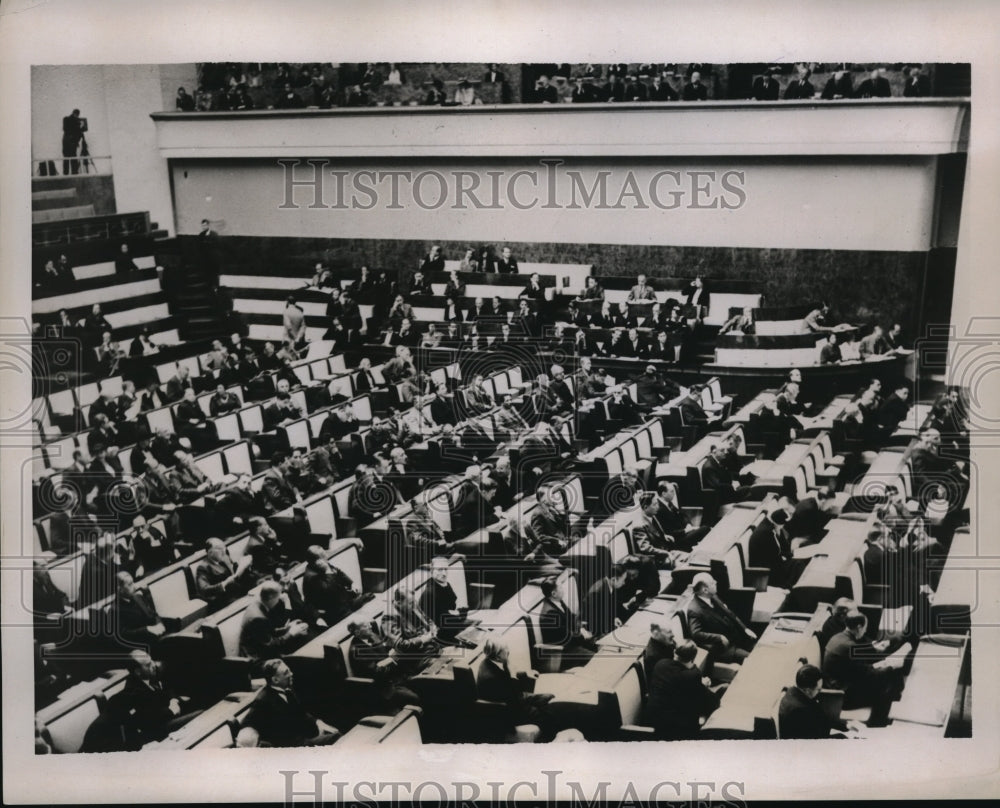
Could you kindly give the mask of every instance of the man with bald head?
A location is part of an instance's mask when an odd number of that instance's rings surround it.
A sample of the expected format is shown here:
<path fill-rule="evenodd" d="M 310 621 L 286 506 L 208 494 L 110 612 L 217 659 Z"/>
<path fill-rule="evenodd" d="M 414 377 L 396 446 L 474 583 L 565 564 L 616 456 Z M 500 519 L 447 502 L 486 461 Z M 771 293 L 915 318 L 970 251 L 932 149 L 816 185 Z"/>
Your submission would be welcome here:
<path fill-rule="evenodd" d="M 204 560 L 197 565 L 195 576 L 198 597 L 208 602 L 211 611 L 216 611 L 239 597 L 243 596 L 253 584 L 253 577 L 250 573 L 252 566 L 252 557 L 246 553 L 234 564 L 225 544 L 219 538 L 210 538 L 206 543 L 206 552 Z"/>

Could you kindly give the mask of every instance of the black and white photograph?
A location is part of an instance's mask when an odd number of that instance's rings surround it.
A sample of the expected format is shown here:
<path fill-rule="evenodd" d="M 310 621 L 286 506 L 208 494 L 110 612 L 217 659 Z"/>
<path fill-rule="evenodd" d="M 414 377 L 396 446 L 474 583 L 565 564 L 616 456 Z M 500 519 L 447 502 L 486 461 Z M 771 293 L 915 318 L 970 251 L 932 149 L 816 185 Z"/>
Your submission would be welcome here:
<path fill-rule="evenodd" d="M 694 9 L 638 3 L 544 9 L 504 2 L 446 9 L 393 3 L 327 4 L 78 4 L 23 12 L 54 24 L 0 67 L 4 101 L 2 299 L 3 625 L 5 795 L 10 803 L 234 801 L 694 804 L 762 799 L 996 796 L 998 569 L 995 530 L 1000 318 L 995 274 L 998 159 L 996 8 L 958 2 L 943 46 L 926 3 L 909 23 L 900 4 L 826 4 L 810 24 L 712 7 L 700 31 Z M 823 26 L 850 8 L 873 26 Z M 103 39 L 59 47 L 91 24 Z M 24 27 L 0 15 L 0 42 Z"/>

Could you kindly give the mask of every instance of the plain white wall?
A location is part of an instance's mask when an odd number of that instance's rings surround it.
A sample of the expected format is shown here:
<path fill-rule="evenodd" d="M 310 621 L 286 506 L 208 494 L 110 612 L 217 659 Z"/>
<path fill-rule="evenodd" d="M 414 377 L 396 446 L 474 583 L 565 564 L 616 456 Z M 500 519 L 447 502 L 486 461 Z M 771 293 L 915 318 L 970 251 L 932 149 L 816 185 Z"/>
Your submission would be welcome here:
<path fill-rule="evenodd" d="M 545 190 L 538 191 L 541 202 L 532 210 L 519 210 L 504 202 L 499 210 L 420 209 L 400 184 L 399 209 L 390 209 L 389 181 L 381 184 L 380 204 L 370 210 L 310 209 L 312 189 L 296 190 L 297 209 L 280 209 L 285 197 L 285 170 L 273 159 L 249 161 L 172 160 L 178 233 L 197 233 L 201 218 L 210 218 L 223 235 L 243 235 L 563 242 L 806 249 L 925 251 L 930 246 L 935 188 L 935 157 L 907 157 L 672 159 L 568 160 L 560 169 L 579 170 L 588 189 L 599 171 L 611 171 L 607 187 L 619 190 L 630 167 L 641 190 L 648 188 L 651 178 L 660 170 L 744 172 L 745 205 L 735 210 L 662 209 L 544 209 Z M 327 168 L 347 171 L 348 188 L 356 171 L 400 170 L 449 172 L 455 169 L 477 172 L 502 171 L 507 178 L 520 169 L 539 169 L 539 164 L 523 158 L 519 160 L 332 161 Z M 335 181 L 329 177 L 324 186 L 324 202 L 332 206 L 337 201 Z M 438 193 L 435 180 L 424 184 L 425 199 L 434 200 Z M 306 165 L 296 177 L 312 176 Z M 559 182 L 563 197 L 568 198 L 568 186 Z M 359 202 L 368 204 L 368 197 L 358 194 Z M 524 184 L 524 198 L 533 197 Z M 666 184 L 659 189 L 665 199 Z"/>

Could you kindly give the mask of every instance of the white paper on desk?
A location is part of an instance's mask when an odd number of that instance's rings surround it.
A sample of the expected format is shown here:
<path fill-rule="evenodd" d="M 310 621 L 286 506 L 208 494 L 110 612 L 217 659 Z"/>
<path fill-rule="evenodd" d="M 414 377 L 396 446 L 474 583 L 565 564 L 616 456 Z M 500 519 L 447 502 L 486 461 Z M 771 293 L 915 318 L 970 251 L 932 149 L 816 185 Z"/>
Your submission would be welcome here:
<path fill-rule="evenodd" d="M 534 693 L 552 693 L 558 701 L 586 704 L 597 704 L 597 686 L 595 682 L 584 677 L 575 676 L 571 673 L 554 673 L 550 674 L 540 674 L 535 682 Z"/>
<path fill-rule="evenodd" d="M 807 558 L 811 558 L 820 551 L 820 543 L 816 543 L 814 544 L 804 545 L 797 548 L 793 551 L 793 557 L 797 559 Z"/>

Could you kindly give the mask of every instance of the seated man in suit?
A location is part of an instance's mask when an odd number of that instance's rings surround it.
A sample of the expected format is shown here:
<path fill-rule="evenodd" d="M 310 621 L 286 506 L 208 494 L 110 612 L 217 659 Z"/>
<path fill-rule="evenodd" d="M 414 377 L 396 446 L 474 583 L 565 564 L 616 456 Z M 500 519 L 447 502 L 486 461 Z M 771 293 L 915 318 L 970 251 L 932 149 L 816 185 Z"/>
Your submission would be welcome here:
<path fill-rule="evenodd" d="M 861 707 L 871 707 L 871 714 L 867 723 L 868 727 L 881 727 L 887 724 L 892 701 L 899 697 L 903 686 L 902 672 L 893 659 L 886 659 L 865 637 L 868 619 L 855 609 L 845 616 L 845 629 L 831 638 L 826 646 L 823 658 L 823 676 L 831 687 L 845 690 L 844 708 L 849 710 Z"/>
<path fill-rule="evenodd" d="M 481 479 L 481 467 L 471 465 L 466 471 L 466 477 L 453 496 L 454 510 L 452 516 L 452 525 L 455 535 L 464 537 L 477 530 L 495 522 L 495 507 L 492 503 L 496 490 L 496 484 L 492 479 Z"/>
<path fill-rule="evenodd" d="M 548 577 L 539 582 L 543 600 L 538 617 L 538 624 L 543 644 L 561 646 L 563 649 L 563 668 L 585 663 L 597 650 L 597 645 L 590 630 L 581 625 L 580 617 L 564 602 L 556 577 Z"/>
<path fill-rule="evenodd" d="M 469 409 L 473 413 L 478 414 L 491 409 L 496 405 L 492 397 L 484 387 L 484 379 L 483 374 L 479 373 L 473 377 L 472 385 L 465 391 L 465 399 Z"/>
<path fill-rule="evenodd" d="M 566 510 L 555 485 L 549 485 L 537 491 L 537 506 L 531 513 L 528 524 L 528 537 L 535 546 L 531 554 L 558 558 L 570 545 L 570 515 Z"/>
<path fill-rule="evenodd" d="M 121 725 L 127 750 L 139 750 L 145 743 L 161 740 L 175 730 L 183 726 L 202 711 L 191 707 L 187 697 L 175 695 L 162 681 L 161 665 L 153 660 L 146 650 L 135 649 L 130 653 L 128 662 L 129 674 L 121 691 L 109 700 L 108 713 Z"/>
<path fill-rule="evenodd" d="M 661 502 L 658 496 L 652 492 L 641 492 L 638 503 L 642 513 L 641 517 L 633 522 L 632 533 L 637 552 L 653 557 L 660 568 L 671 569 L 686 556 L 681 545 L 676 541 L 675 537 L 667 533 L 658 520 Z"/>
<path fill-rule="evenodd" d="M 643 665 L 647 682 L 651 682 L 656 664 L 663 659 L 673 660 L 677 645 L 675 637 L 671 629 L 662 627 L 659 623 L 650 623 L 650 636 L 643 653 Z"/>
<path fill-rule="evenodd" d="M 768 585 L 788 589 L 792 587 L 804 568 L 807 559 L 794 559 L 790 539 L 785 527 L 789 518 L 788 512 L 783 508 L 779 507 L 771 511 L 754 530 L 749 540 L 748 564 L 753 567 L 759 567 L 769 569 Z"/>
<path fill-rule="evenodd" d="M 680 393 L 680 387 L 670 380 L 660 376 L 654 365 L 647 365 L 643 373 L 636 379 L 638 404 L 640 409 L 648 411 L 673 399 Z"/>
<path fill-rule="evenodd" d="M 693 596 L 687 608 L 688 622 L 692 640 L 699 646 L 708 650 L 714 660 L 724 662 L 740 662 L 747 657 L 757 638 L 756 633 L 746 626 L 735 613 L 721 601 L 717 594 L 717 583 L 710 573 L 697 573 L 692 582 Z"/>
<path fill-rule="evenodd" d="M 698 385 L 692 385 L 689 389 L 687 396 L 680 402 L 679 409 L 682 425 L 687 426 L 694 426 L 696 439 L 699 439 L 706 434 L 717 421 L 717 417 L 711 417 L 704 409 L 701 404 L 701 393 L 703 388 Z"/>
<path fill-rule="evenodd" d="M 880 407 L 877 416 L 877 423 L 883 438 L 889 438 L 906 418 L 910 411 L 909 394 L 909 384 L 905 381 L 901 381 L 884 401 Z"/>
<path fill-rule="evenodd" d="M 184 390 L 182 399 L 177 407 L 176 416 L 178 427 L 178 433 L 190 440 L 195 451 L 201 452 L 209 450 L 218 444 L 218 437 L 214 423 L 209 421 L 197 400 L 194 389 L 189 387 Z"/>
<path fill-rule="evenodd" d="M 214 493 L 222 487 L 222 483 L 209 480 L 206 474 L 194 463 L 191 454 L 178 449 L 175 453 L 176 466 L 169 474 L 174 483 L 179 487 L 179 494 L 182 501 L 190 502 L 208 494 Z"/>
<path fill-rule="evenodd" d="M 918 441 L 910 455 L 913 490 L 923 501 L 935 493 L 939 485 L 945 485 L 952 493 L 949 499 L 950 507 L 955 508 L 964 500 L 970 482 L 965 459 L 956 459 L 954 453 L 949 457 L 942 456 L 940 452 L 941 442 L 941 432 L 935 428 L 927 428 L 920 433 Z"/>
<path fill-rule="evenodd" d="M 613 564 L 609 575 L 603 577 L 593 584 L 584 597 L 581 607 L 582 621 L 594 638 L 599 638 L 619 627 L 633 614 L 643 596 L 641 592 L 625 601 L 622 591 L 626 583 L 628 573 L 623 565 Z"/>
<path fill-rule="evenodd" d="M 825 488 L 821 488 L 810 495 L 804 497 L 798 501 L 785 529 L 792 542 L 792 547 L 803 544 L 811 544 L 819 541 L 825 529 L 826 525 L 834 515 L 836 500 L 833 492 Z"/>
<path fill-rule="evenodd" d="M 778 734 L 780 739 L 813 739 L 828 738 L 835 729 L 841 732 L 849 730 L 856 731 L 857 725 L 851 722 L 831 718 L 824 710 L 817 700 L 823 685 L 823 674 L 817 666 L 807 664 L 802 666 L 796 673 L 795 686 L 788 688 L 783 696 L 779 705 L 778 724 Z M 838 734 L 833 737 L 845 737 Z"/>
<path fill-rule="evenodd" d="M 460 640 L 455 636 L 471 624 L 467 617 L 468 607 L 458 607 L 458 597 L 448 580 L 448 561 L 445 557 L 437 556 L 431 560 L 431 581 L 424 587 L 419 600 L 419 607 L 438 628 L 437 638 L 440 642 L 473 648 L 476 644 L 466 641 Z"/>
<path fill-rule="evenodd" d="M 890 352 L 890 349 L 884 338 L 884 331 L 881 325 L 875 325 L 871 333 L 859 341 L 859 352 L 862 362 L 870 357 L 874 358 Z"/>
<path fill-rule="evenodd" d="M 109 620 L 116 637 L 130 645 L 140 645 L 146 648 L 154 647 L 167 630 L 157 612 L 148 591 L 137 587 L 130 573 L 124 571 L 117 573 L 117 591 L 109 613 Z"/>
<path fill-rule="evenodd" d="M 397 664 L 395 652 L 392 643 L 381 631 L 376 621 L 350 621 L 347 627 L 352 636 L 350 647 L 348 653 L 352 676 L 373 679 L 378 690 L 378 696 L 383 708 L 394 714 L 405 705 L 420 705 L 420 699 L 412 690 L 405 686 L 406 671 Z"/>
<path fill-rule="evenodd" d="M 505 728 L 509 734 L 519 727 L 537 726 L 541 731 L 547 731 L 549 720 L 544 706 L 555 697 L 551 694 L 524 692 L 538 675 L 536 671 L 530 671 L 520 680 L 512 676 L 508 663 L 510 653 L 509 648 L 501 638 L 489 637 L 484 646 L 484 659 L 479 668 L 476 679 L 478 699 L 506 704 L 509 712 L 509 725 Z M 529 739 L 518 737 L 519 741 Z M 533 734 L 529 728 L 528 733 Z"/>
<path fill-rule="evenodd" d="M 216 611 L 231 602 L 244 595 L 255 582 L 251 573 L 252 558 L 245 554 L 235 564 L 231 558 L 225 544 L 218 538 L 210 538 L 206 543 L 206 552 L 204 560 L 197 565 L 195 573 L 197 596 L 208 602 L 211 611 Z"/>
<path fill-rule="evenodd" d="M 247 606 L 242 619 L 239 643 L 240 655 L 250 658 L 255 663 L 280 656 L 303 642 L 309 631 L 308 624 L 302 620 L 292 618 L 289 608 L 284 602 L 281 584 L 273 580 L 267 580 L 261 585 L 258 597 Z"/>
<path fill-rule="evenodd" d="M 341 734 L 336 728 L 313 716 L 303 708 L 293 688 L 293 673 L 281 659 L 269 659 L 262 664 L 262 671 L 267 683 L 254 698 L 244 724 L 253 727 L 259 733 L 260 741 L 274 747 L 322 746 L 333 744 Z"/>
<path fill-rule="evenodd" d="M 656 297 L 653 289 L 647 282 L 647 278 L 645 274 L 638 274 L 636 284 L 629 290 L 627 301 L 655 301 Z"/>
<path fill-rule="evenodd" d="M 290 507 L 302 499 L 301 495 L 291 483 L 287 477 L 291 463 L 289 456 L 279 450 L 272 455 L 269 468 L 265 474 L 261 490 L 261 496 L 269 514 L 277 513 Z"/>
<path fill-rule="evenodd" d="M 447 540 L 443 531 L 433 518 L 431 514 L 426 492 L 422 492 L 413 499 L 412 506 L 412 514 L 404 521 L 404 534 L 407 545 L 416 548 L 422 558 L 428 559 L 439 553 L 449 552 L 453 548 L 453 543 Z"/>
<path fill-rule="evenodd" d="M 720 696 L 710 688 L 710 679 L 702 676 L 695 663 L 698 648 L 690 641 L 684 641 L 677 646 L 672 658 L 664 658 L 657 662 L 650 680 L 647 708 L 648 721 L 653 725 L 657 740 L 687 740 L 696 738 L 699 733 L 702 719 L 707 717 L 719 706 Z"/>
<path fill-rule="evenodd" d="M 317 545 L 311 545 L 307 551 L 307 566 L 304 574 L 302 587 L 305 604 L 329 625 L 333 625 L 375 597 L 372 593 L 363 594 L 355 588 L 350 578 L 342 571 L 331 565 L 323 548 Z"/>
<path fill-rule="evenodd" d="M 709 456 L 702 465 L 701 474 L 702 487 L 717 492 L 721 505 L 745 500 L 751 495 L 751 487 L 740 485 L 739 481 L 734 479 L 726 464 L 727 451 L 725 445 L 721 444 L 711 446 Z"/>
<path fill-rule="evenodd" d="M 262 516 L 252 516 L 247 521 L 247 526 L 250 534 L 244 553 L 252 558 L 252 569 L 250 574 L 259 579 L 271 576 L 277 568 L 286 566 L 288 562 L 288 555 L 274 530 Z"/>
<path fill-rule="evenodd" d="M 412 589 L 401 586 L 396 589 L 390 605 L 382 619 L 382 631 L 391 644 L 401 668 L 411 674 L 417 673 L 437 655 L 440 645 L 437 638 L 438 628 L 417 604 L 415 595 Z"/>
<path fill-rule="evenodd" d="M 710 526 L 694 526 L 689 516 L 683 509 L 679 502 L 676 483 L 668 481 L 661 481 L 657 487 L 657 495 L 659 502 L 659 508 L 656 517 L 658 523 L 666 534 L 673 537 L 674 544 L 681 550 L 690 551 L 712 530 Z"/>

